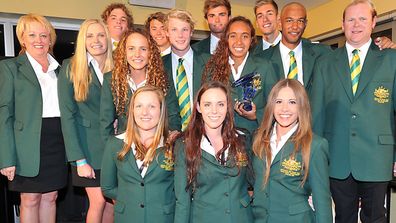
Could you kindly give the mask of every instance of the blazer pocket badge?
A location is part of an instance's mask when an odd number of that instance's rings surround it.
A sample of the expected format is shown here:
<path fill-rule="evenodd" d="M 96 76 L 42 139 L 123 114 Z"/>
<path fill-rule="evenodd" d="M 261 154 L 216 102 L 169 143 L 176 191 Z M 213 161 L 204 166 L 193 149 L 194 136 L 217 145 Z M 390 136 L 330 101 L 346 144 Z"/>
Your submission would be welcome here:
<path fill-rule="evenodd" d="M 167 171 L 173 171 L 174 169 L 174 162 L 172 149 L 167 149 L 164 153 L 165 156 L 163 161 L 161 162 L 163 163 L 159 166 L 163 169 Z"/>
<path fill-rule="evenodd" d="M 296 161 L 295 159 L 290 157 L 289 159 L 284 159 L 281 164 L 281 167 L 280 172 L 284 174 L 285 175 L 293 177 L 296 176 L 300 176 L 301 174 L 301 162 Z"/>
<path fill-rule="evenodd" d="M 381 104 L 388 103 L 389 101 L 389 90 L 384 87 L 385 86 L 380 86 L 374 90 L 374 101 L 375 101 Z"/>

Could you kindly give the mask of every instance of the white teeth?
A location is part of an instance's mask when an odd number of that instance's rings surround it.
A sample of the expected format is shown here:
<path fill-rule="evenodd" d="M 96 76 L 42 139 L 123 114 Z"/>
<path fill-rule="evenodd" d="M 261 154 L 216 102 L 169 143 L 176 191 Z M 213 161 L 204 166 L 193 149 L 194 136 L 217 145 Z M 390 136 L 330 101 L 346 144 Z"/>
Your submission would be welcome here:
<path fill-rule="evenodd" d="M 94 49 L 102 48 L 102 45 L 95 45 L 91 47 Z"/>
<path fill-rule="evenodd" d="M 37 48 L 42 49 L 44 47 L 41 45 L 35 45 L 34 48 Z"/>
<path fill-rule="evenodd" d="M 243 48 L 234 48 L 236 52 L 237 51 L 243 51 Z"/>
<path fill-rule="evenodd" d="M 280 117 L 284 118 L 288 118 L 292 115 L 286 114 L 280 114 Z"/>
<path fill-rule="evenodd" d="M 265 28 L 270 27 L 271 24 L 265 24 L 264 26 Z"/>

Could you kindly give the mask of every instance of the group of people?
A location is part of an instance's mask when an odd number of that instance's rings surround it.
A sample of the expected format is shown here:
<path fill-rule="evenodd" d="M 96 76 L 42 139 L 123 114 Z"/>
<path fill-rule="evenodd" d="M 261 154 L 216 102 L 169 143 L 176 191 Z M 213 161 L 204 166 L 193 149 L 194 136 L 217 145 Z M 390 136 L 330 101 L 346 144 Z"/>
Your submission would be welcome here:
<path fill-rule="evenodd" d="M 149 15 L 144 29 L 134 28 L 132 15 L 123 4 L 113 3 L 106 8 L 101 19 L 87 19 L 81 25 L 74 54 L 60 65 L 51 55 L 56 39 L 54 28 L 43 16 L 32 14 L 21 16 L 15 31 L 22 49 L 19 56 L 0 62 L 0 173 L 8 178 L 10 190 L 21 192 L 21 222 L 55 222 L 57 191 L 67 184 L 67 160 L 71 167 L 73 185 L 85 188 L 89 201 L 86 222 L 229 222 L 302 222 L 333 222 L 332 199 L 335 205 L 335 219 L 336 223 L 357 222 L 359 209 L 361 222 L 387 222 L 384 204 L 388 182 L 392 179 L 394 160 L 394 112 L 396 108 L 396 57 L 395 44 L 384 36 L 372 41 L 371 35 L 376 23 L 376 11 L 371 0 L 353 0 L 344 10 L 342 25 L 346 40 L 345 46 L 335 50 L 302 38 L 307 22 L 306 8 L 298 2 L 287 3 L 280 11 L 274 0 L 257 0 L 254 9 L 257 26 L 264 36 L 257 38 L 252 22 L 244 16 L 231 17 L 231 6 L 229 0 L 205 0 L 203 13 L 211 31 L 210 37 L 190 46 L 194 23 L 191 13 L 174 8 L 166 14 L 159 12 Z"/>

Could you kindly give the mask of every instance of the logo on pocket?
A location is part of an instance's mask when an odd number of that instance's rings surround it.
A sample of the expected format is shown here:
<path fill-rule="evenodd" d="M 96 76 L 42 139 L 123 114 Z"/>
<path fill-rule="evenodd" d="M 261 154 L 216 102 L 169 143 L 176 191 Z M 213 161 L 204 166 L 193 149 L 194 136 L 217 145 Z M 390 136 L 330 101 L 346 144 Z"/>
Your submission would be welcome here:
<path fill-rule="evenodd" d="M 382 86 L 378 87 L 378 88 L 374 90 L 374 101 L 376 101 L 381 104 L 386 103 L 390 102 L 389 101 L 389 90 L 384 87 L 385 86 Z"/>
<path fill-rule="evenodd" d="M 290 157 L 289 159 L 284 159 L 281 164 L 282 168 L 281 166 L 280 172 L 288 176 L 292 176 L 292 177 L 296 176 L 300 176 L 301 174 L 301 162 L 296 161 L 294 158 Z"/>

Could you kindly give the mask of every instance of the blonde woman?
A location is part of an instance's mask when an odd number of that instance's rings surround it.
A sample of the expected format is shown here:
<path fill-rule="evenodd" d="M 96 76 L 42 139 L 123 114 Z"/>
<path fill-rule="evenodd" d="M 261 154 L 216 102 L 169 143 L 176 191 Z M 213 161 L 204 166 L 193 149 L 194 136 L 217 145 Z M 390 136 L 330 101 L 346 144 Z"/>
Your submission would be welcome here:
<path fill-rule="evenodd" d="M 59 65 L 51 55 L 52 50 L 56 40 L 56 36 L 54 28 L 42 15 L 29 14 L 20 17 L 15 31 L 22 49 L 18 57 L 0 62 L 0 166 L 1 174 L 8 178 L 10 190 L 21 192 L 21 212 L 20 219 L 22 223 L 28 222 L 39 223 L 55 222 L 57 191 L 66 185 L 67 175 L 67 168 L 65 160 L 65 151 L 61 128 L 60 115 L 57 92 L 57 76 Z"/>
<path fill-rule="evenodd" d="M 102 158 L 104 150 L 104 142 L 100 136 L 99 118 L 101 91 L 103 80 L 103 73 L 110 71 L 113 66 L 109 34 L 106 27 L 101 21 L 94 19 L 88 19 L 82 23 L 78 36 L 76 48 L 74 56 L 70 59 L 64 61 L 58 81 L 60 108 L 61 112 L 62 128 L 65 142 L 68 161 L 72 163 L 72 178 L 74 186 L 85 187 L 89 200 L 89 207 L 87 215 L 87 222 L 112 222 L 113 217 L 112 204 L 106 201 L 102 194 L 100 187 L 100 170 Z"/>
<path fill-rule="evenodd" d="M 253 207 L 254 223 L 260 223 L 273 222 L 294 223 L 332 222 L 331 203 L 328 167 L 328 145 L 326 140 L 313 134 L 311 128 L 311 112 L 308 98 L 304 88 L 297 80 L 285 79 L 276 84 L 271 91 L 268 98 L 263 120 L 254 139 L 253 146 L 254 153 L 253 164 L 255 176 Z M 308 197 L 312 194 L 314 210 L 309 206 Z"/>
<path fill-rule="evenodd" d="M 108 137 L 115 134 L 124 132 L 126 128 L 127 112 L 127 108 L 131 97 L 137 89 L 143 86 L 148 85 L 159 87 L 163 91 L 166 96 L 166 105 L 168 109 L 169 121 L 171 130 L 180 130 L 180 117 L 178 111 L 178 103 L 172 82 L 168 80 L 165 72 L 159 50 L 155 42 L 146 30 L 136 29 L 125 33 L 114 53 L 114 70 L 104 75 L 104 82 L 102 92 L 100 115 L 100 120 L 103 140 L 107 141 Z"/>
<path fill-rule="evenodd" d="M 128 223 L 134 222 L 143 223 L 173 223 L 174 217 L 175 200 L 173 182 L 174 182 L 173 171 L 173 159 L 172 150 L 164 145 L 168 136 L 166 108 L 162 89 L 150 86 L 143 86 L 133 94 L 129 108 L 126 132 L 122 134 L 109 138 L 106 147 L 102 167 L 102 171 L 101 184 L 104 194 L 108 197 L 115 200 L 115 222 L 119 223 L 123 222 Z"/>

